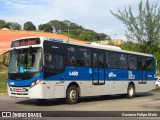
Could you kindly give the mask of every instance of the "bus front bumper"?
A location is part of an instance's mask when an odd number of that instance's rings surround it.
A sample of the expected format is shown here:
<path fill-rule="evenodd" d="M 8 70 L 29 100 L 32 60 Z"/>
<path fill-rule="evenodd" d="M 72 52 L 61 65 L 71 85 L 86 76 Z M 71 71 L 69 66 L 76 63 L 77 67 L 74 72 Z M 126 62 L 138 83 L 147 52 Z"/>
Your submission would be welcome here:
<path fill-rule="evenodd" d="M 39 84 L 31 88 L 32 87 L 14 87 L 10 86 L 7 84 L 8 91 L 8 95 L 12 97 L 19 97 L 23 98 L 38 99 L 44 99 L 43 89 L 43 85 Z"/>

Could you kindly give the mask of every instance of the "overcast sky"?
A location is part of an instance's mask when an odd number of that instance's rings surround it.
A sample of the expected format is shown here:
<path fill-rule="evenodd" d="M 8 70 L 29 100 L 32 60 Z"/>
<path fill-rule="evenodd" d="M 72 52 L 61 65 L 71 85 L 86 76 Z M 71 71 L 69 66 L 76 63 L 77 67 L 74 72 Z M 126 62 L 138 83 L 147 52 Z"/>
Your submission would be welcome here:
<path fill-rule="evenodd" d="M 131 5 L 134 13 L 138 13 L 138 5 L 140 0 L 0 0 L 0 19 L 2 19 L 8 22 L 17 22 L 21 24 L 22 25 L 27 21 L 32 21 L 37 27 L 39 24 L 43 24 L 55 19 L 60 20 L 69 20 L 82 26 L 88 29 L 94 30 L 94 31 L 107 34 L 113 38 L 122 39 L 126 39 L 124 36 L 125 30 L 126 30 L 123 24 L 114 17 L 110 12 L 111 9 L 114 13 L 115 12 L 119 9 L 124 10 L 125 6 L 127 9 L 129 5 Z M 149 0 L 151 4 L 156 2 L 160 4 L 160 0 Z M 141 0 L 145 3 L 146 0 Z"/>

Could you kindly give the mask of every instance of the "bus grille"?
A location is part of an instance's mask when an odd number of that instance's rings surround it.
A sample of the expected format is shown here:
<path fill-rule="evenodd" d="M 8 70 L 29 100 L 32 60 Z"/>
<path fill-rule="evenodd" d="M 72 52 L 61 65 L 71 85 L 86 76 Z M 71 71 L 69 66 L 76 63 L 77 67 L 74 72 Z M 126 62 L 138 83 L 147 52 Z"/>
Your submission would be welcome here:
<path fill-rule="evenodd" d="M 28 93 L 10 93 L 13 95 L 28 95 Z"/>

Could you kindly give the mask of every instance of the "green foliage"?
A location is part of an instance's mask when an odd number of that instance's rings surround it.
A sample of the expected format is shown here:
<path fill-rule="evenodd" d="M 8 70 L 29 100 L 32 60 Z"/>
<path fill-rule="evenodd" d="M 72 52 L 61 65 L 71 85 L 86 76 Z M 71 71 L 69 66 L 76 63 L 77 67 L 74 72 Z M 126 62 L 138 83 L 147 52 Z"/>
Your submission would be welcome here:
<path fill-rule="evenodd" d="M 57 20 L 52 20 L 49 22 L 47 23 L 50 24 L 52 26 L 54 33 L 58 33 L 58 34 L 65 30 L 67 30 L 67 28 L 68 26 L 61 21 Z"/>
<path fill-rule="evenodd" d="M 155 89 L 151 90 L 151 92 L 160 92 L 160 87 L 156 87 Z"/>
<path fill-rule="evenodd" d="M 2 93 L 6 93 L 7 91 L 7 74 L 8 68 L 4 66 L 2 62 L 3 62 L 2 55 L 0 55 L 0 95 Z"/>
<path fill-rule="evenodd" d="M 0 29 L 4 28 L 8 28 L 14 30 L 20 30 L 21 29 L 21 25 L 15 22 L 5 22 L 4 20 L 0 20 Z"/>
<path fill-rule="evenodd" d="M 48 24 L 40 24 L 38 27 L 39 31 L 48 32 L 52 32 L 53 30 L 52 26 L 51 25 L 47 23 Z"/>
<path fill-rule="evenodd" d="M 2 93 L 6 93 L 7 91 L 7 76 L 8 78 L 7 73 L 0 73 L 0 95 Z"/>
<path fill-rule="evenodd" d="M 110 39 L 111 38 L 107 35 L 103 33 L 96 33 L 95 31 L 91 30 L 85 29 L 81 26 L 68 20 L 61 21 L 57 20 L 52 20 L 48 23 L 52 26 L 54 33 L 63 34 L 68 35 L 68 36 L 73 38 L 75 39 L 79 39 L 89 41 L 97 41 L 106 39 Z"/>
<path fill-rule="evenodd" d="M 7 67 L 4 66 L 2 62 L 3 60 L 2 59 L 2 55 L 0 55 L 0 95 L 2 93 L 6 93 L 7 91 Z"/>
<path fill-rule="evenodd" d="M 143 6 L 142 0 L 139 4 L 139 11 L 136 16 L 133 15 L 132 8 L 133 7 L 129 6 L 128 10 L 126 9 L 123 11 L 118 10 L 118 13 L 115 13 L 111 11 L 112 15 L 114 15 L 118 20 L 122 21 L 125 26 L 126 26 L 128 30 L 126 33 L 126 35 L 127 39 L 138 43 L 141 46 L 140 49 L 141 52 L 150 53 L 154 54 L 153 53 L 158 50 L 158 46 L 160 39 L 160 23 L 159 25 L 160 17 L 160 8 L 158 8 L 158 4 L 152 5 L 151 6 L 148 0 L 147 0 L 145 6 Z"/>
<path fill-rule="evenodd" d="M 23 29 L 29 31 L 36 31 L 36 27 L 35 26 L 32 22 L 28 21 L 29 22 L 24 23 L 24 25 Z"/>
<path fill-rule="evenodd" d="M 160 74 L 160 50 L 156 52 L 154 52 L 154 55 L 157 61 L 157 72 L 159 72 Z"/>
<path fill-rule="evenodd" d="M 0 55 L 0 72 L 4 72 L 5 71 L 6 72 L 7 71 L 7 67 L 3 65 L 3 58 L 1 54 Z"/>
<path fill-rule="evenodd" d="M 128 41 L 123 43 L 119 46 L 124 50 L 133 51 L 140 52 L 140 48 L 141 49 L 139 44 L 137 43 L 133 43 L 132 41 Z"/>
<path fill-rule="evenodd" d="M 21 30 L 21 25 L 15 22 L 7 22 L 6 25 L 9 29 L 16 30 Z"/>
<path fill-rule="evenodd" d="M 0 29 L 7 27 L 6 26 L 6 22 L 4 20 L 0 20 Z"/>

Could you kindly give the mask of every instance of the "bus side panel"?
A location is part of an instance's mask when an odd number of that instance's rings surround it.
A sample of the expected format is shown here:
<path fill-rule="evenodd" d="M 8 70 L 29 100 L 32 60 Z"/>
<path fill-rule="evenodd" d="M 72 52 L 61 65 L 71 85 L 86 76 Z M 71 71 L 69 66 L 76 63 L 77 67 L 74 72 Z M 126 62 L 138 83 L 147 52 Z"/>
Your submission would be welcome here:
<path fill-rule="evenodd" d="M 45 80 L 41 81 L 42 82 L 38 84 L 29 90 L 31 91 L 30 92 L 29 96 L 30 98 L 43 99 L 41 98 L 46 99 L 53 98 L 54 92 L 54 82 L 52 81 L 43 81 Z"/>
<path fill-rule="evenodd" d="M 63 85 L 55 85 L 54 88 L 54 98 L 65 98 L 66 95 L 65 90 L 65 86 Z"/>
<path fill-rule="evenodd" d="M 153 81 L 147 81 L 147 83 L 145 84 L 141 83 L 140 85 L 138 82 L 138 88 L 137 86 L 136 92 L 147 92 L 155 88 L 155 82 Z"/>
<path fill-rule="evenodd" d="M 106 81 L 106 85 L 104 86 L 106 86 L 105 91 L 106 91 L 106 95 L 119 94 L 121 93 L 122 89 L 122 82 L 120 81 L 116 81 L 112 80 L 114 81 Z"/>
<path fill-rule="evenodd" d="M 80 96 L 92 96 L 93 95 L 92 88 L 92 81 L 77 81 L 78 85 L 79 83 L 80 89 Z"/>
<path fill-rule="evenodd" d="M 104 85 L 93 85 L 93 96 L 100 95 L 106 95 L 106 86 Z"/>

